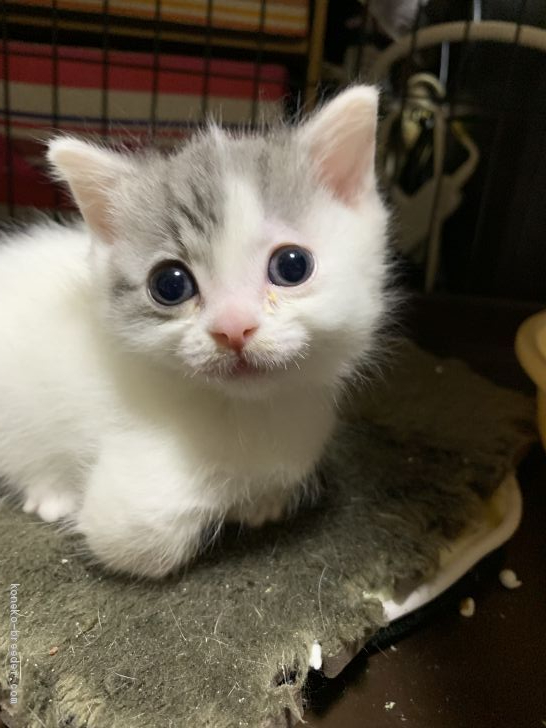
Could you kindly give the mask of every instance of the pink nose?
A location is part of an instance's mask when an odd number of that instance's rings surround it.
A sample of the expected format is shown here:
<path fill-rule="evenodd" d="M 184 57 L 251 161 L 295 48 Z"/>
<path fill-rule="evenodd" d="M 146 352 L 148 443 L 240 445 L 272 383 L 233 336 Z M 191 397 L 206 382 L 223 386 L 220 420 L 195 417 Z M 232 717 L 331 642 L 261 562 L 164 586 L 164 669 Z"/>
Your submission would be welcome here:
<path fill-rule="evenodd" d="M 246 327 L 242 326 L 237 326 L 234 321 L 234 325 L 225 325 L 221 327 L 216 327 L 217 330 L 211 330 L 210 334 L 215 341 L 220 347 L 227 348 L 240 352 L 248 342 L 248 341 L 256 331 L 258 327 L 255 325 L 250 325 Z"/>

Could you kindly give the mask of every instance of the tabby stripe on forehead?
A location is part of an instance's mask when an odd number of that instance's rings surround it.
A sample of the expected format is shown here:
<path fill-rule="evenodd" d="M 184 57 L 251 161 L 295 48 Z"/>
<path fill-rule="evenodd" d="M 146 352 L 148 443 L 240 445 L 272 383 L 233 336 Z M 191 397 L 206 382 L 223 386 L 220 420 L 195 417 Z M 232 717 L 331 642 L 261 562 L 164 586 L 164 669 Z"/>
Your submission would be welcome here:
<path fill-rule="evenodd" d="M 182 257 L 189 263 L 190 257 L 189 252 L 180 229 L 180 225 L 173 215 L 176 212 L 186 220 L 200 234 L 204 235 L 205 229 L 203 224 L 192 211 L 183 203 L 177 200 L 173 192 L 167 184 L 164 184 L 164 191 L 166 202 L 166 220 L 171 234 L 180 249 Z"/>
<path fill-rule="evenodd" d="M 209 220 L 214 225 L 218 224 L 218 219 L 212 206 L 211 201 L 206 199 L 196 187 L 194 184 L 191 184 L 191 190 L 194 198 L 195 204 L 199 212 L 202 217 Z"/>
<path fill-rule="evenodd" d="M 178 212 L 187 219 L 190 224 L 197 231 L 204 235 L 206 231 L 205 222 L 189 208 L 183 203 L 179 201 L 175 201 L 175 206 Z"/>
<path fill-rule="evenodd" d="M 166 217 L 166 223 L 169 231 L 172 238 L 176 243 L 180 251 L 180 255 L 186 262 L 190 263 L 190 257 L 188 248 L 182 240 L 182 237 L 179 225 L 170 213 Z"/>

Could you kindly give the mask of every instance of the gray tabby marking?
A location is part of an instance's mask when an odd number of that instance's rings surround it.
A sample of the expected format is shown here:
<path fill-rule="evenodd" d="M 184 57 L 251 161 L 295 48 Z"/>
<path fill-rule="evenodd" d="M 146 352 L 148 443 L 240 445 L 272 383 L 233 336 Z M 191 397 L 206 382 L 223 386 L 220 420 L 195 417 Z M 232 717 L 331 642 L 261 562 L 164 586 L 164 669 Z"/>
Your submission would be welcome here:
<path fill-rule="evenodd" d="M 187 205 L 182 202 L 178 201 L 174 201 L 175 207 L 179 214 L 186 218 L 189 223 L 196 231 L 205 236 L 206 230 L 205 224 L 202 217 L 200 217 L 193 212 Z"/>
<path fill-rule="evenodd" d="M 176 312 L 170 309 L 162 310 L 151 306 L 141 305 L 143 306 L 138 306 L 132 309 L 134 315 L 142 319 L 149 319 L 163 321 L 173 321 L 173 316 Z"/>
<path fill-rule="evenodd" d="M 120 274 L 113 280 L 111 288 L 112 295 L 115 299 L 119 299 L 123 297 L 127 294 L 136 292 L 140 290 L 141 285 L 132 283 L 127 279 Z"/>
<path fill-rule="evenodd" d="M 192 183 L 190 183 L 190 187 L 194 200 L 196 206 L 200 214 L 202 219 L 209 220 L 214 225 L 218 225 L 218 218 L 213 208 L 213 201 L 211 198 L 211 190 L 208 191 L 209 199 L 207 200 L 205 195 Z"/>

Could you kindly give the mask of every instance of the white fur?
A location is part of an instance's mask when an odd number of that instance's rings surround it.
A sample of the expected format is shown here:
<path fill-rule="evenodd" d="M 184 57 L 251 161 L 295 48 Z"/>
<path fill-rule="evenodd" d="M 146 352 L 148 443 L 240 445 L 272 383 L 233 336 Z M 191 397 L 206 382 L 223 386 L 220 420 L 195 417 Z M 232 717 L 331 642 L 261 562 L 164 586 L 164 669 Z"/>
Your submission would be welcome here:
<path fill-rule="evenodd" d="M 315 468 L 335 424 L 335 396 L 363 354 L 370 350 L 383 309 L 385 211 L 374 189 L 352 206 L 336 198 L 335 190 L 319 189 L 302 213 L 297 229 L 263 211 L 256 189 L 234 171 L 227 175 L 227 216 L 215 248 L 213 265 L 197 261 L 193 270 L 201 291 L 199 301 L 191 300 L 173 312 L 173 320 L 147 327 L 123 324 L 105 302 L 110 272 L 123 259 L 124 271 L 138 284 L 152 263 L 173 255 L 159 243 L 149 264 L 130 257 L 130 242 L 116 231 L 114 243 L 99 240 L 84 227 L 39 226 L 13 236 L 0 247 L 0 472 L 24 501 L 24 509 L 49 521 L 68 518 L 83 535 L 93 554 L 110 568 L 157 578 L 185 562 L 196 552 L 205 529 L 229 517 L 255 525 L 279 516 Z M 260 325 L 245 355 L 272 370 L 253 379 L 227 380 L 222 374 L 233 353 L 220 351 L 210 335 L 211 323 L 231 306 L 244 308 Z M 305 244 L 316 258 L 316 273 L 305 284 L 292 288 L 274 288 L 263 278 L 270 253 L 289 236 L 292 243 Z M 93 230 L 105 230 L 95 196 Z M 152 305 L 146 294 L 144 277 L 140 305 Z M 85 214 L 85 183 L 78 196 Z"/>

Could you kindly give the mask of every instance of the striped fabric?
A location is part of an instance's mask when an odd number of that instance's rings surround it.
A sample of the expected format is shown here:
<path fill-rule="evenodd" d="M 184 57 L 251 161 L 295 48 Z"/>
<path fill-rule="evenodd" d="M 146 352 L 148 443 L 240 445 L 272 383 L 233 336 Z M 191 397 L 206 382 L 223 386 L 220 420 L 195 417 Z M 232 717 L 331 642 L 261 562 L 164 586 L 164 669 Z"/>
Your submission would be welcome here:
<path fill-rule="evenodd" d="M 309 15 L 309 0 L 212 0 L 210 11 L 210 22 L 213 28 L 253 32 L 262 29 L 266 34 L 296 37 L 301 37 L 307 34 Z M 161 0 L 160 8 L 162 20 L 196 26 L 208 25 L 209 20 L 209 0 Z M 115 16 L 126 16 L 147 19 L 154 18 L 156 10 L 156 0 L 110 0 L 108 4 L 108 14 Z M 94 13 L 103 13 L 103 0 L 57 0 L 57 9 Z M 15 4 L 51 7 L 51 0 L 15 0 Z"/>
<path fill-rule="evenodd" d="M 167 146 L 187 135 L 189 129 L 202 120 L 203 96 L 207 94 L 206 112 L 227 125 L 249 121 L 257 98 L 257 118 L 267 120 L 281 115 L 283 98 L 288 90 L 288 73 L 282 66 L 268 64 L 258 67 L 251 63 L 214 59 L 208 63 L 200 58 L 160 55 L 155 68 L 152 54 L 111 50 L 106 57 L 101 50 L 66 47 L 58 47 L 56 69 L 52 46 L 10 41 L 8 46 L 9 108 L 9 133 L 11 153 L 8 158 L 8 122 L 0 123 L 0 163 L 2 171 L 0 187 L 0 204 L 9 200 L 8 185 L 13 192 L 16 206 L 53 207 L 58 201 L 51 186 L 43 176 L 43 141 L 57 131 L 92 137 L 106 136 L 109 140 L 136 146 L 149 138 L 151 131 L 150 118 L 155 108 L 155 142 Z M 4 58 L 0 55 L 0 113 L 6 109 L 2 80 L 6 74 Z M 55 74 L 58 80 L 56 95 L 53 86 Z M 102 118 L 105 110 L 108 117 L 108 123 Z"/>

